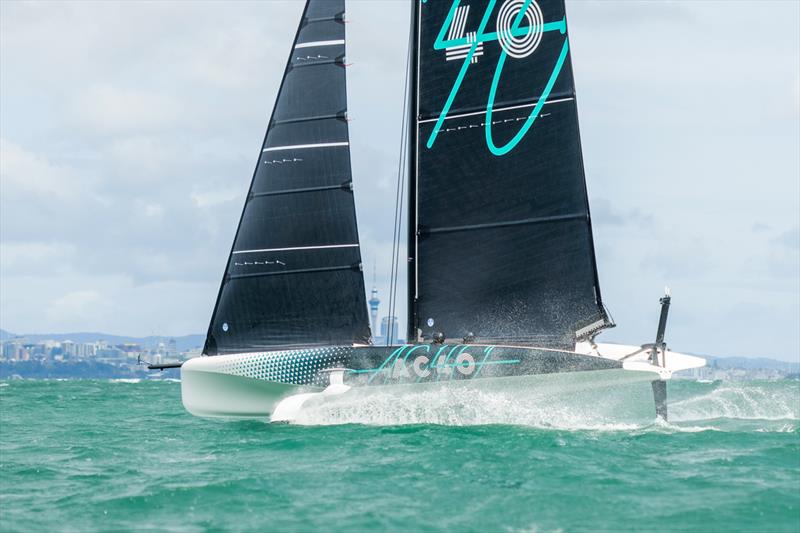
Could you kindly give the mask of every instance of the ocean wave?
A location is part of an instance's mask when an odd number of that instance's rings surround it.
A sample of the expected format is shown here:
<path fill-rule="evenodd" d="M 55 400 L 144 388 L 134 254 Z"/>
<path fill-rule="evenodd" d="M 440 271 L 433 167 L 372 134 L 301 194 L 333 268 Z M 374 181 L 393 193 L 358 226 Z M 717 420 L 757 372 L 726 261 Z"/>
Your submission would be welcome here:
<path fill-rule="evenodd" d="M 711 391 L 669 403 L 670 420 L 684 422 L 721 419 L 780 421 L 788 420 L 793 421 L 800 420 L 800 388 L 790 382 L 755 383 L 743 382 L 721 383 Z"/>
<path fill-rule="evenodd" d="M 128 384 L 136 383 L 140 383 L 142 380 L 139 378 L 115 378 L 107 380 L 112 383 L 130 383 Z"/>

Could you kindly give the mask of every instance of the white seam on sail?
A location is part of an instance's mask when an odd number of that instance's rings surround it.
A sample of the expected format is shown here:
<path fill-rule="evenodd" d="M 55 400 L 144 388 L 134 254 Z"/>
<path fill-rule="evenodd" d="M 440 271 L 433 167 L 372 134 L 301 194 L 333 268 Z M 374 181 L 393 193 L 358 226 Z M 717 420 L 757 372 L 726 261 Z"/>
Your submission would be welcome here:
<path fill-rule="evenodd" d="M 325 147 L 332 147 L 349 146 L 349 142 L 334 142 L 330 143 L 318 143 L 314 144 L 294 145 L 290 145 L 266 148 L 261 151 L 266 152 L 283 150 L 298 149 L 303 149 Z"/>
<path fill-rule="evenodd" d="M 260 249 L 242 250 L 231 252 L 235 254 L 254 253 L 265 252 L 288 251 L 320 249 L 341 248 L 346 248 L 359 247 L 358 243 L 353 244 L 327 245 L 295 247 L 274 248 L 268 249 Z"/>
<path fill-rule="evenodd" d="M 538 102 L 526 104 L 501 108 L 494 108 L 492 113 L 536 106 Z M 445 120 L 478 115 L 485 115 L 487 111 L 483 110 L 483 111 L 452 115 L 448 115 Z M 570 101 L 574 100 L 573 96 L 572 97 L 564 98 L 549 100 L 545 101 L 545 105 Z M 424 123 L 437 121 L 438 117 L 421 120 L 418 123 Z"/>
<path fill-rule="evenodd" d="M 299 43 L 295 45 L 295 49 L 302 48 L 321 46 L 327 46 L 345 44 L 344 38 L 339 40 L 335 40 L 317 41 L 311 42 Z"/>

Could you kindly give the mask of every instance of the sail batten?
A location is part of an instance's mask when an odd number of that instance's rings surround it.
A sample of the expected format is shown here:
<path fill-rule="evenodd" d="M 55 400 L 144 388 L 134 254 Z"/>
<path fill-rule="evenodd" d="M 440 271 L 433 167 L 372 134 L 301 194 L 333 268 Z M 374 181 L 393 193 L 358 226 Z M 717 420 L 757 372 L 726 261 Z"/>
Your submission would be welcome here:
<path fill-rule="evenodd" d="M 472 225 L 429 228 L 420 227 L 418 231 L 419 236 L 435 233 L 448 233 L 466 231 L 487 229 L 508 227 L 532 224 L 551 223 L 579 219 L 583 219 L 587 218 L 587 213 L 574 213 L 570 214 L 542 217 L 530 218 L 518 220 L 501 221 L 492 223 L 476 224 Z"/>
<path fill-rule="evenodd" d="M 254 193 L 250 196 L 252 197 L 284 195 L 289 194 L 298 194 L 310 192 L 314 192 L 328 190 L 336 190 L 338 189 L 351 190 L 352 186 L 352 182 L 350 180 L 339 185 L 328 185 L 322 186 L 291 189 L 278 190 L 266 192 Z"/>
<path fill-rule="evenodd" d="M 349 141 L 339 141 L 337 142 L 317 143 L 297 145 L 274 146 L 263 149 L 262 152 L 268 152 L 286 150 L 295 150 L 315 148 L 345 147 L 349 146 Z"/>
<path fill-rule="evenodd" d="M 471 338 L 487 343 L 518 342 L 563 348 L 610 325 L 600 297 L 578 125 L 576 98 L 563 0 L 448 0 L 436 2 L 417 1 L 414 63 L 417 77 L 412 109 L 414 152 L 412 161 L 410 255 L 409 331 L 425 340 Z"/>
<path fill-rule="evenodd" d="M 266 249 L 240 250 L 234 251 L 233 254 L 259 253 L 264 252 L 292 251 L 301 250 L 316 250 L 342 248 L 356 248 L 360 246 L 357 242 L 352 244 L 326 245 L 309 246 L 276 248 Z"/>
<path fill-rule="evenodd" d="M 232 274 L 227 278 L 231 280 L 236 279 L 260 277 L 265 276 L 282 275 L 305 274 L 312 273 L 329 272 L 343 270 L 352 270 L 356 271 L 360 268 L 358 264 L 353 264 L 349 265 L 340 265 L 324 267 L 300 269 L 270 272 L 261 272 L 246 274 Z"/>
<path fill-rule="evenodd" d="M 273 126 L 277 125 L 298 123 L 303 122 L 308 122 L 318 120 L 337 119 L 342 120 L 346 120 L 346 113 L 344 112 L 334 114 L 326 115 L 304 116 L 273 121 Z"/>
<path fill-rule="evenodd" d="M 308 0 L 290 53 L 233 244 L 206 339 L 205 354 L 245 352 L 274 347 L 367 343 L 370 336 L 352 185 L 346 99 L 344 0 Z"/>
<path fill-rule="evenodd" d="M 518 109 L 522 109 L 535 107 L 539 103 L 539 99 L 529 100 L 526 99 L 515 102 L 506 102 L 513 104 L 501 107 L 494 108 L 492 112 L 499 112 Z M 477 116 L 486 115 L 488 109 L 484 106 L 474 110 L 463 109 L 461 113 L 450 113 L 443 119 L 444 121 L 471 116 Z M 574 95 L 552 95 L 548 99 L 544 101 L 543 105 L 547 105 L 575 101 Z M 429 116 L 420 115 L 419 123 L 435 122 L 439 120 L 441 114 L 437 114 Z"/>
<path fill-rule="evenodd" d="M 295 49 L 305 48 L 312 47 L 318 47 L 338 45 L 344 45 L 346 42 L 343 39 L 339 40 L 317 41 L 299 43 L 295 45 Z"/>

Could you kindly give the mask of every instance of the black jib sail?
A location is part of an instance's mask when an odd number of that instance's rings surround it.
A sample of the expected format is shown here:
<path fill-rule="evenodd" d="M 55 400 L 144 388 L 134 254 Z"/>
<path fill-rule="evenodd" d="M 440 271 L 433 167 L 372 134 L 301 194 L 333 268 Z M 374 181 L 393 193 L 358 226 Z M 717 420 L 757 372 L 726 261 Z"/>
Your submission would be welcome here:
<path fill-rule="evenodd" d="M 346 97 L 344 0 L 309 0 L 304 10 L 237 231 L 207 335 L 204 353 L 209 354 L 255 351 L 275 347 L 367 343 L 370 335 L 352 188 Z"/>
<path fill-rule="evenodd" d="M 565 347 L 610 325 L 602 304 L 598 282 L 579 135 L 577 111 L 563 0 L 416 0 L 415 40 L 414 119 L 411 188 L 409 327 L 427 339 L 442 333 L 448 340 L 471 336 L 482 342 L 522 342 Z"/>

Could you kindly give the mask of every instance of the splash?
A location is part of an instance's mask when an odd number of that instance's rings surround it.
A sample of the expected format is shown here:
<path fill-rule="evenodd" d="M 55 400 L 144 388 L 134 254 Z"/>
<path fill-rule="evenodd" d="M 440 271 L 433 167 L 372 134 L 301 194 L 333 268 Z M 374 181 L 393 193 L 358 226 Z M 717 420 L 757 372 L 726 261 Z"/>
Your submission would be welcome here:
<path fill-rule="evenodd" d="M 629 406 L 626 413 L 619 412 L 626 395 L 618 390 L 605 389 L 554 395 L 551 391 L 532 390 L 524 391 L 492 391 L 442 386 L 423 391 L 408 390 L 403 392 L 379 390 L 367 395 L 348 394 L 341 397 L 304 407 L 296 420 L 297 424 L 308 425 L 363 424 L 380 425 L 430 424 L 456 426 L 500 424 L 532 426 L 551 429 L 617 431 L 632 430 L 652 424 L 652 399 L 648 398 L 649 382 L 635 396 L 639 408 Z"/>
<path fill-rule="evenodd" d="M 670 403 L 670 419 L 675 422 L 685 422 L 720 419 L 787 421 L 800 420 L 800 384 L 792 381 L 774 382 L 742 382 L 720 383 L 709 391 Z"/>
<path fill-rule="evenodd" d="M 684 383 L 670 384 L 670 422 L 655 419 L 649 382 L 555 395 L 552 390 L 498 391 L 444 387 L 421 391 L 408 390 L 402 393 L 382 390 L 366 395 L 346 395 L 304 407 L 295 422 L 302 425 L 326 425 L 349 424 L 384 425 L 429 424 L 459 426 L 499 424 L 528 426 L 546 429 L 639 432 L 690 433 L 708 431 L 796 432 L 800 418 L 800 383 L 794 382 L 718 384 L 711 389 L 708 384 Z"/>

